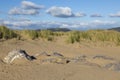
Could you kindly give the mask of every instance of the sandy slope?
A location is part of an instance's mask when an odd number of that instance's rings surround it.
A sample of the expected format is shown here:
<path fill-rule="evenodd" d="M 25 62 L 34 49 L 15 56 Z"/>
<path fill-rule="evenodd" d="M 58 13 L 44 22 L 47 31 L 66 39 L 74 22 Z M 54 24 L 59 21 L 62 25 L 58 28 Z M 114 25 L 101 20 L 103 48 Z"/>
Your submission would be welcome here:
<path fill-rule="evenodd" d="M 68 45 L 58 42 L 50 42 L 37 40 L 35 41 L 25 41 L 7 40 L 9 41 L 1 42 L 0 43 L 0 80 L 120 80 L 120 72 L 109 70 L 95 66 L 91 66 L 78 63 L 60 64 L 49 63 L 41 64 L 39 60 L 31 61 L 32 62 L 22 59 L 24 60 L 14 62 L 13 64 L 4 64 L 2 61 L 2 60 L 7 54 L 10 51 L 17 48 L 18 49 L 23 49 L 27 51 L 30 55 L 35 55 L 35 54 L 44 52 L 44 51 L 50 54 L 54 53 L 52 52 L 57 52 L 62 54 L 67 57 L 73 57 L 78 56 L 81 54 L 87 55 L 88 56 L 99 55 L 103 55 L 111 57 L 115 59 L 120 60 L 120 47 L 92 47 L 84 45 L 80 45 L 76 44 L 74 45 L 66 44 Z M 104 63 L 102 64 L 107 63 L 103 60 L 97 59 L 93 61 L 92 60 L 88 60 L 94 63 L 100 63 L 98 64 Z"/>

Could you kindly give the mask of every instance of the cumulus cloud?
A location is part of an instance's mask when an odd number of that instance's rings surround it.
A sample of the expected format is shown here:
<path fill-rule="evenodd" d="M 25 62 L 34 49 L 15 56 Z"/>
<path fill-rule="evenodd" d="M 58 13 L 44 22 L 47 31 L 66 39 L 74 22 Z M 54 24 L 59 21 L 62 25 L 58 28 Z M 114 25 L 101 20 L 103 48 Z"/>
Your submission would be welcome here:
<path fill-rule="evenodd" d="M 54 6 L 50 8 L 46 11 L 46 12 L 51 15 L 57 17 L 65 18 L 74 17 L 80 17 L 87 16 L 83 13 L 73 13 L 71 9 L 72 8 L 66 7 L 58 7 Z"/>
<path fill-rule="evenodd" d="M 20 20 L 5 20 L 0 23 L 1 24 L 3 24 L 9 27 L 9 28 L 16 29 L 40 29 L 55 28 L 67 28 L 75 30 L 81 30 L 96 29 L 106 29 L 118 26 L 120 26 L 120 23 L 119 22 L 111 21 L 107 21 L 97 20 L 86 22 L 63 22 L 49 21 L 37 21 L 23 20 L 24 21 Z"/>
<path fill-rule="evenodd" d="M 113 25 L 119 24 L 115 21 L 105 21 L 99 20 L 95 20 L 90 23 L 94 25 L 91 26 L 103 26 L 100 28 L 104 28 L 105 27 L 106 28 L 111 26 L 115 27 Z"/>
<path fill-rule="evenodd" d="M 24 9 L 23 9 L 15 7 L 16 8 L 14 8 L 9 11 L 9 14 L 16 15 L 35 15 L 39 14 L 39 11 L 34 9 L 26 9 L 28 10 Z"/>
<path fill-rule="evenodd" d="M 77 17 L 83 17 L 87 15 L 84 13 L 77 12 L 79 13 L 74 13 L 74 15 L 72 16 Z"/>
<path fill-rule="evenodd" d="M 113 14 L 108 15 L 111 17 L 120 17 L 120 12 Z"/>
<path fill-rule="evenodd" d="M 19 7 L 15 7 L 10 10 L 9 10 L 8 14 L 15 15 L 38 15 L 39 14 L 39 10 L 43 8 L 44 8 L 44 6 L 38 5 L 32 2 L 28 1 L 22 1 L 21 6 Z"/>
<path fill-rule="evenodd" d="M 25 17 L 21 17 L 17 18 L 13 16 L 9 16 L 8 19 L 8 20 L 13 21 L 32 21 L 30 19 Z"/>
<path fill-rule="evenodd" d="M 102 17 L 102 15 L 100 14 L 94 14 L 90 15 L 90 17 Z"/>
<path fill-rule="evenodd" d="M 49 8 L 46 12 L 49 14 L 53 15 L 51 16 L 62 17 L 71 17 L 73 15 L 72 10 L 68 7 L 54 7 L 56 6 Z"/>
<path fill-rule="evenodd" d="M 22 4 L 22 8 L 27 9 L 41 9 L 45 7 L 42 5 L 38 5 L 32 2 L 28 1 L 22 1 L 21 6 Z"/>
<path fill-rule="evenodd" d="M 64 27 L 78 30 L 83 30 L 96 29 L 107 29 L 112 27 L 116 27 L 116 26 L 120 25 L 118 22 L 114 21 L 108 21 L 96 20 L 92 20 L 94 21 L 84 22 L 76 22 L 68 23 L 64 23 L 68 26 L 62 26 Z"/>

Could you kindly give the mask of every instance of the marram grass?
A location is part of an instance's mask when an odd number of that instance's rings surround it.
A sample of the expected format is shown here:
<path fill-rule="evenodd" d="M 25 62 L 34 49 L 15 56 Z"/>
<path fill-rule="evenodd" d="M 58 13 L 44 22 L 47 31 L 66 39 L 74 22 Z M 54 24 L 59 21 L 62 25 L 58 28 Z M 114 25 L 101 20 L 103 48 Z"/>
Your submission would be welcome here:
<path fill-rule="evenodd" d="M 15 31 L 11 30 L 4 26 L 0 26 L 0 39 L 9 39 L 17 37 L 17 34 L 15 33 L 13 32 Z"/>
<path fill-rule="evenodd" d="M 78 43 L 82 42 L 83 41 L 100 42 L 98 41 L 103 42 L 107 42 L 105 41 L 113 42 L 117 45 L 120 45 L 120 32 L 115 31 L 111 30 L 95 30 L 81 31 L 77 31 L 61 32 L 53 32 L 49 30 L 43 30 L 39 31 L 33 30 L 14 30 L 8 29 L 8 28 L 4 26 L 0 26 L 0 39 L 8 39 L 15 38 L 19 38 L 19 40 L 22 39 L 32 39 L 30 40 L 39 39 L 44 39 L 48 41 L 53 41 L 55 37 L 57 37 L 66 36 L 65 40 L 69 43 L 73 43 L 72 44 L 77 42 Z"/>
<path fill-rule="evenodd" d="M 112 31 L 108 30 L 90 30 L 88 31 L 81 31 L 83 32 L 77 31 L 73 31 L 69 32 L 69 35 L 67 40 L 70 44 L 71 43 L 79 42 L 87 40 L 96 42 L 99 41 L 103 41 L 101 42 L 107 41 L 117 43 L 115 44 L 120 45 L 120 32 L 113 31 L 111 30 Z"/>

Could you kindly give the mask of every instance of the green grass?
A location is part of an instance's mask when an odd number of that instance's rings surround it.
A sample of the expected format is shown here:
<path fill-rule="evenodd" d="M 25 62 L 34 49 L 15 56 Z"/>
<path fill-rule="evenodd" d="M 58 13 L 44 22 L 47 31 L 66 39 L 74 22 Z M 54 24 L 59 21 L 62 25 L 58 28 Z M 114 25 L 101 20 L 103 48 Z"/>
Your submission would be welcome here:
<path fill-rule="evenodd" d="M 70 43 L 80 42 L 80 32 L 78 31 L 73 31 L 69 32 L 68 36 L 69 35 L 67 42 Z"/>
<path fill-rule="evenodd" d="M 53 32 L 46 30 L 37 31 L 35 30 L 23 30 L 19 31 L 16 31 L 17 34 L 20 35 L 21 40 L 22 39 L 32 39 L 30 40 L 39 39 L 43 39 L 49 41 L 53 41 Z"/>
<path fill-rule="evenodd" d="M 69 32 L 69 35 L 67 41 L 70 43 L 72 43 L 84 41 L 86 40 L 94 42 L 100 41 L 105 42 L 106 41 L 113 42 L 118 45 L 120 45 L 120 32 L 113 31 L 103 30 L 91 30 L 87 31 L 79 32 L 81 31 L 75 31 Z"/>
<path fill-rule="evenodd" d="M 11 30 L 4 26 L 0 26 L 0 39 L 6 39 L 4 40 L 9 39 L 16 38 L 20 40 L 23 39 L 32 39 L 30 40 L 39 39 L 43 39 L 49 41 L 54 41 L 55 37 L 57 37 L 66 36 L 65 40 L 69 43 L 73 44 L 74 43 L 79 43 L 83 41 L 86 41 L 95 42 L 93 43 L 98 42 L 104 42 L 108 41 L 109 42 L 113 42 L 117 45 L 120 45 L 120 32 L 109 30 L 96 30 L 82 31 L 78 31 L 62 32 L 53 32 L 49 30 L 43 30 L 39 31 L 33 30 Z"/>
<path fill-rule="evenodd" d="M 31 39 L 33 40 L 37 38 L 38 38 L 38 32 L 34 30 L 23 30 L 19 32 L 19 35 L 22 35 L 20 36 L 27 39 Z"/>
<path fill-rule="evenodd" d="M 49 41 L 53 41 L 54 40 L 53 33 L 52 31 L 46 30 L 40 30 L 42 31 L 38 31 L 38 38 L 41 39 Z"/>
<path fill-rule="evenodd" d="M 4 26 L 0 26 L 0 39 L 7 39 L 16 38 L 17 36 L 17 34 L 13 32 L 15 31 L 11 30 Z"/>

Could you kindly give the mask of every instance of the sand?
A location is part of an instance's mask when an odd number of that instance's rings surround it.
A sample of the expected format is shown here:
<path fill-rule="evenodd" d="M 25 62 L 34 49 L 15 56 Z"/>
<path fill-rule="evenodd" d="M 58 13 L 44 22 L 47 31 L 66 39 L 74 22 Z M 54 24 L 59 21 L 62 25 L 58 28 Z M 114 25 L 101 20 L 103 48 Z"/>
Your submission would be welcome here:
<path fill-rule="evenodd" d="M 2 61 L 6 55 L 7 57 L 8 52 L 9 52 L 15 49 L 23 49 L 31 55 L 36 55 L 34 54 L 45 52 L 51 54 L 54 52 L 57 52 L 62 54 L 66 57 L 71 57 L 69 58 L 75 57 L 81 55 L 85 55 L 89 57 L 97 55 L 102 55 L 106 56 L 111 57 L 118 61 L 120 60 L 120 47 L 116 46 L 95 46 L 80 44 L 67 44 L 59 42 L 51 42 L 39 40 L 33 40 L 35 41 L 30 40 L 20 41 L 13 39 L 12 40 L 8 40 L 3 42 L 0 42 L 0 80 L 120 80 L 120 72 L 118 71 L 111 70 L 104 68 L 99 67 L 94 65 L 93 66 L 79 63 L 60 64 L 52 63 L 40 63 L 40 59 L 34 61 L 30 61 L 23 59 L 14 61 L 12 64 L 6 64 L 2 62 Z M 107 59 L 108 60 L 98 58 L 94 59 L 88 58 L 87 60 L 92 63 L 95 64 L 103 65 L 111 62 L 111 60 Z"/>

